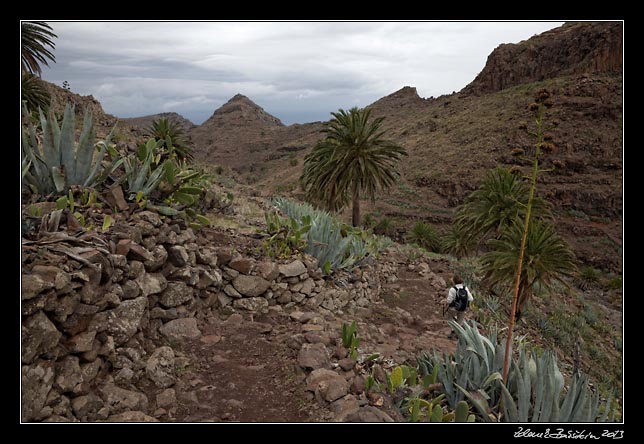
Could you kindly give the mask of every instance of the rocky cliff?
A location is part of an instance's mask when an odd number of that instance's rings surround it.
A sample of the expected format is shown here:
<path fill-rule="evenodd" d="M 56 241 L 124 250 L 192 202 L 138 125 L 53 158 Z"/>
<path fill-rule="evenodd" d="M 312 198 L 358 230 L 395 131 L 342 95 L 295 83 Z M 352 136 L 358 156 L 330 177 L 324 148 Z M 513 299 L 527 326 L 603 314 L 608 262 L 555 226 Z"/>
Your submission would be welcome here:
<path fill-rule="evenodd" d="M 498 91 L 517 85 L 571 74 L 610 73 L 622 72 L 622 48 L 623 26 L 621 22 L 571 22 L 516 44 L 502 44 L 491 53 L 483 70 L 462 92 L 476 94 L 480 94 Z"/>

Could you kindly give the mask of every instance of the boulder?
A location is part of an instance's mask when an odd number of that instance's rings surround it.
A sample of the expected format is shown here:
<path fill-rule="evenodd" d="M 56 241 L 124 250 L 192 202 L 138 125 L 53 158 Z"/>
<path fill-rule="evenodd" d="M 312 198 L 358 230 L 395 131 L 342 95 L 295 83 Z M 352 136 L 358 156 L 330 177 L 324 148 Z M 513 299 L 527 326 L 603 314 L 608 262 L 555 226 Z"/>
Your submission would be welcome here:
<path fill-rule="evenodd" d="M 163 346 L 156 349 L 149 358 L 146 365 L 146 374 L 150 380 L 152 380 L 158 388 L 167 388 L 174 384 L 176 380 L 175 372 L 174 353 L 173 349 L 167 346 Z"/>
<path fill-rule="evenodd" d="M 137 282 L 132 280 L 126 280 L 121 286 L 123 293 L 122 299 L 127 300 L 137 298 L 141 292 L 141 289 Z"/>
<path fill-rule="evenodd" d="M 133 260 L 143 262 L 152 261 L 155 259 L 152 253 L 142 246 L 137 243 L 132 242 L 129 247 L 129 251 L 127 257 Z"/>
<path fill-rule="evenodd" d="M 279 269 L 277 264 L 273 262 L 269 261 L 262 261 L 256 264 L 256 271 L 258 275 L 268 281 L 272 281 L 276 279 L 279 275 Z"/>
<path fill-rule="evenodd" d="M 95 393 L 90 393 L 86 395 L 79 396 L 71 400 L 71 406 L 75 416 L 79 418 L 87 417 L 90 413 L 94 413 L 103 407 L 104 403 Z"/>
<path fill-rule="evenodd" d="M 46 290 L 54 287 L 54 282 L 51 280 L 45 280 L 40 276 L 36 274 L 22 274 L 21 279 L 21 297 L 22 301 L 34 298 L 42 292 Z"/>
<path fill-rule="evenodd" d="M 163 245 L 157 245 L 150 251 L 151 257 L 143 262 L 146 270 L 150 272 L 158 270 L 164 264 L 168 258 L 168 253 Z"/>
<path fill-rule="evenodd" d="M 218 261 L 216 252 L 210 248 L 204 247 L 196 251 L 196 262 L 200 264 L 208 265 L 214 269 L 217 265 L 217 261 Z"/>
<path fill-rule="evenodd" d="M 133 410 L 147 411 L 148 403 L 147 397 L 142 393 L 121 388 L 111 383 L 108 383 L 99 388 L 99 390 L 101 397 L 109 408 L 110 413 L 115 414 Z"/>
<path fill-rule="evenodd" d="M 201 333 L 197 326 L 197 320 L 194 318 L 182 318 L 180 319 L 172 320 L 163 325 L 159 328 L 159 332 L 168 340 L 173 341 L 179 341 L 185 339 L 198 339 L 201 335 Z"/>
<path fill-rule="evenodd" d="M 54 381 L 55 372 L 53 362 L 40 360 L 31 365 L 23 365 L 21 371 L 21 411 L 22 421 L 27 422 L 31 421 L 40 416 L 40 413 L 44 406 Z"/>
<path fill-rule="evenodd" d="M 298 357 L 298 364 L 303 368 L 315 369 L 324 368 L 330 368 L 330 363 L 328 353 L 325 346 L 321 343 L 309 344 L 305 342 L 300 350 Z"/>
<path fill-rule="evenodd" d="M 315 287 L 315 283 L 313 279 L 309 278 L 307 279 L 301 283 L 301 287 L 298 291 L 301 293 L 307 295 L 305 296 L 310 296 L 314 287 Z"/>
<path fill-rule="evenodd" d="M 259 297 L 252 297 L 248 298 L 237 299 L 233 301 L 233 308 L 239 308 L 250 311 L 259 313 L 263 312 L 267 312 L 269 304 L 265 298 Z"/>
<path fill-rule="evenodd" d="M 156 396 L 156 403 L 158 408 L 169 409 L 175 407 L 177 401 L 175 389 L 169 388 L 164 390 Z"/>
<path fill-rule="evenodd" d="M 316 395 L 328 402 L 332 402 L 347 395 L 349 387 L 347 381 L 342 376 L 336 375 L 335 377 L 324 379 L 319 382 L 315 390 Z"/>
<path fill-rule="evenodd" d="M 363 423 L 395 422 L 387 413 L 386 413 L 372 406 L 366 406 L 357 410 L 346 415 L 346 422 Z"/>
<path fill-rule="evenodd" d="M 160 217 L 156 212 L 150 211 L 142 211 L 135 214 L 138 218 L 151 224 L 155 227 L 160 227 L 163 223 Z"/>
<path fill-rule="evenodd" d="M 279 264 L 279 270 L 280 274 L 286 277 L 294 277 L 300 275 L 307 272 L 306 266 L 300 260 L 296 260 L 288 264 Z"/>
<path fill-rule="evenodd" d="M 78 357 L 72 355 L 68 355 L 60 361 L 56 363 L 56 376 L 54 386 L 57 389 L 62 393 L 72 392 L 75 387 L 82 382 L 82 375 Z"/>
<path fill-rule="evenodd" d="M 165 290 L 161 294 L 159 300 L 161 304 L 167 308 L 175 307 L 190 301 L 193 299 L 193 289 L 183 282 L 169 282 Z"/>
<path fill-rule="evenodd" d="M 34 265 L 32 269 L 32 273 L 40 276 L 44 280 L 48 282 L 53 282 L 53 287 L 57 290 L 61 290 L 70 284 L 71 280 L 70 275 L 57 267 L 49 265 Z"/>
<path fill-rule="evenodd" d="M 199 270 L 199 279 L 196 285 L 197 288 L 202 289 L 213 286 L 216 287 L 220 287 L 222 283 L 222 276 L 218 271 L 214 270 L 205 270 L 201 269 L 203 270 Z"/>
<path fill-rule="evenodd" d="M 168 250 L 168 258 L 171 263 L 177 267 L 181 267 L 185 266 L 189 264 L 189 256 L 187 251 L 185 247 L 181 245 L 172 245 Z"/>
<path fill-rule="evenodd" d="M 96 335 L 96 331 L 85 331 L 74 336 L 68 340 L 67 345 L 69 351 L 73 353 L 77 353 L 84 352 L 92 350 L 93 346 L 94 339 Z"/>
<path fill-rule="evenodd" d="M 241 274 L 235 278 L 232 283 L 235 289 L 242 295 L 248 297 L 255 297 L 259 296 L 265 292 L 270 286 L 270 282 L 258 276 L 247 276 Z"/>
<path fill-rule="evenodd" d="M 157 294 L 161 292 L 167 287 L 167 283 L 166 279 L 163 274 L 157 273 L 146 273 L 144 272 L 136 278 L 136 282 L 140 289 L 143 296 L 148 296 L 153 294 Z"/>
<path fill-rule="evenodd" d="M 141 296 L 140 297 L 122 302 L 117 308 L 96 314 L 92 320 L 88 328 L 89 331 L 96 331 L 100 333 L 104 331 L 113 338 L 116 345 L 122 344 L 128 341 L 137 331 L 141 323 L 143 315 L 147 307 L 148 303 L 147 297 Z"/>
<path fill-rule="evenodd" d="M 233 257 L 228 264 L 229 267 L 247 276 L 251 271 L 254 265 L 254 261 L 250 258 L 244 257 L 240 255 L 236 255 L 238 256 Z"/>
<path fill-rule="evenodd" d="M 340 376 L 335 371 L 323 368 L 318 369 L 314 370 L 307 376 L 306 380 L 307 386 L 307 390 L 314 391 L 320 381 L 326 379 L 332 378 Z"/>
<path fill-rule="evenodd" d="M 242 295 L 231 285 L 229 284 L 224 287 L 224 293 L 231 298 L 242 298 Z"/>
<path fill-rule="evenodd" d="M 24 322 L 21 329 L 22 333 L 21 344 L 22 342 L 22 361 L 27 364 L 31 363 L 36 357 L 53 349 L 58 344 L 62 334 L 42 311 L 39 311 Z"/>

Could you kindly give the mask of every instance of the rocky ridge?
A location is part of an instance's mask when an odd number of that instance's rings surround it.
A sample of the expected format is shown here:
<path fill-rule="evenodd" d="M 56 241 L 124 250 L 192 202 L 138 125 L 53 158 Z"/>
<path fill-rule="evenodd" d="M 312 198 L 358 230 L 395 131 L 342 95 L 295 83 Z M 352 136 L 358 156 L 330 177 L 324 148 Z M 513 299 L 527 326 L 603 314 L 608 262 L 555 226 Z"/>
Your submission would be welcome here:
<path fill-rule="evenodd" d="M 150 115 L 128 118 L 121 118 L 120 121 L 129 125 L 138 127 L 142 129 L 150 127 L 153 121 L 163 118 L 167 119 L 171 122 L 177 123 L 182 130 L 187 134 L 196 127 L 196 125 L 178 113 L 172 112 L 165 112 Z"/>
<path fill-rule="evenodd" d="M 516 44 L 502 44 L 491 53 L 484 68 L 474 81 L 463 89 L 463 93 L 481 94 L 499 91 L 517 85 L 562 76 L 577 74 L 618 73 L 622 71 L 623 46 L 622 42 L 623 26 L 621 22 L 569 22 L 561 26 Z"/>

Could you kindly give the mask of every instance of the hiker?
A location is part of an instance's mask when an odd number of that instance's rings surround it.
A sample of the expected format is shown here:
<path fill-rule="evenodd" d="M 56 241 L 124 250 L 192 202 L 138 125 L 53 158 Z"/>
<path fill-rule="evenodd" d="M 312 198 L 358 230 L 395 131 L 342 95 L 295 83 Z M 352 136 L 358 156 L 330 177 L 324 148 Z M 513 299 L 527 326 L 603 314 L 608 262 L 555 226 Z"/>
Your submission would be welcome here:
<path fill-rule="evenodd" d="M 464 285 L 461 277 L 456 274 L 451 278 L 454 285 L 449 289 L 447 297 L 443 302 L 447 309 L 447 313 L 446 317 L 448 321 L 451 319 L 455 319 L 458 324 L 463 325 L 464 315 L 469 303 L 473 301 L 473 297 L 467 286 Z M 449 336 L 451 338 L 455 337 L 455 333 L 452 331 Z"/>

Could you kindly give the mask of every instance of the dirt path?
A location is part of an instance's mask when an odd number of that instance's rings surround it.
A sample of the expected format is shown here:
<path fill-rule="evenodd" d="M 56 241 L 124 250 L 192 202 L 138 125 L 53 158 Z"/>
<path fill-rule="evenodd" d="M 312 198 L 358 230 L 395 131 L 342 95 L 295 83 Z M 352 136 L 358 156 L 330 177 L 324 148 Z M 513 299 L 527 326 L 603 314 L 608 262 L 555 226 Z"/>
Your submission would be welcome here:
<path fill-rule="evenodd" d="M 187 340 L 173 346 L 186 364 L 173 388 L 176 399 L 173 409 L 158 419 L 171 422 L 325 422 L 334 419 L 333 406 L 315 399 L 313 392 L 306 391 L 305 372 L 298 366 L 298 352 L 302 343 L 312 340 L 323 342 L 331 352 L 339 340 L 342 323 L 357 321 L 362 351 L 367 354 L 376 353 L 396 363 L 415 363 L 415 358 L 420 351 L 433 349 L 455 351 L 455 341 L 446 337 L 451 332 L 442 317 L 439 302 L 443 295 L 439 288 L 441 281 L 434 272 L 427 274 L 401 267 L 398 271 L 399 280 L 383 287 L 383 303 L 334 315 L 319 315 L 323 321 L 322 331 L 308 332 L 305 325 L 290 318 L 287 313 L 271 312 L 251 321 L 235 313 L 224 321 L 217 318 L 209 318 L 200 324 L 202 335 L 198 340 Z"/>

